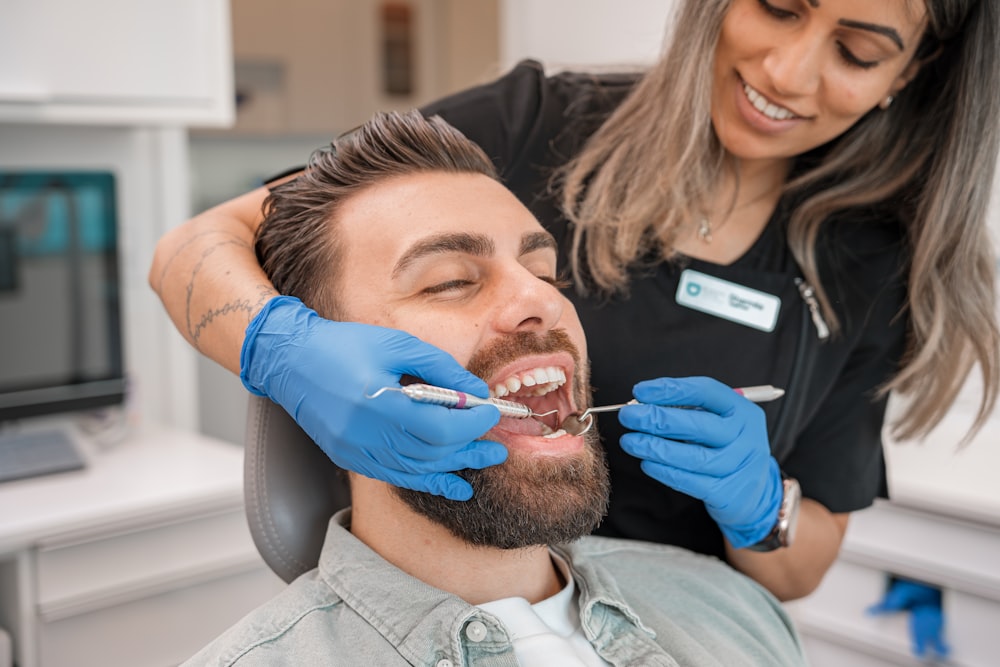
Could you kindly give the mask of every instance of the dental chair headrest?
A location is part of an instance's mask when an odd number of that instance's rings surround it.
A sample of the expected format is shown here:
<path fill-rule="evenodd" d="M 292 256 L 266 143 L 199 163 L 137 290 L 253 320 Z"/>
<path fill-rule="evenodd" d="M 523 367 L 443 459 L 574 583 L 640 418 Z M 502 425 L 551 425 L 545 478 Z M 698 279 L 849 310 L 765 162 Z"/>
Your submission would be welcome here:
<path fill-rule="evenodd" d="M 245 438 L 244 481 L 245 509 L 252 537 L 258 550 L 270 568 L 285 581 L 289 582 L 317 566 L 330 517 L 337 511 L 349 505 L 350 500 L 347 478 L 281 407 L 266 398 L 251 395 L 249 399 Z"/>

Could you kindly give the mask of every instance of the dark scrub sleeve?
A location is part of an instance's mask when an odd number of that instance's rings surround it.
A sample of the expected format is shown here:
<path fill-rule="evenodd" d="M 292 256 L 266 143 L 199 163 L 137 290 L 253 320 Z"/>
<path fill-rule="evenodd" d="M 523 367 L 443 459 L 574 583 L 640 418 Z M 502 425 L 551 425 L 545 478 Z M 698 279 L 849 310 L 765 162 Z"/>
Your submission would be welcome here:
<path fill-rule="evenodd" d="M 421 108 L 426 115 L 439 115 L 484 149 L 496 166 L 503 182 L 536 216 L 542 224 L 560 239 L 567 225 L 549 188 L 552 173 L 568 161 L 635 84 L 637 73 L 594 75 L 589 73 L 567 72 L 546 76 L 542 64 L 527 59 L 496 81 L 457 93 Z"/>
<path fill-rule="evenodd" d="M 495 81 L 465 90 L 422 107 L 425 116 L 439 115 L 481 147 L 491 159 L 505 181 L 527 158 L 526 147 L 534 145 L 532 137 L 546 121 L 540 116 L 546 91 L 546 81 L 542 65 L 534 61 L 524 61 Z"/>
<path fill-rule="evenodd" d="M 904 350 L 907 321 L 904 311 L 906 296 L 904 236 L 897 223 L 869 220 L 850 223 L 833 223 L 825 241 L 817 250 L 825 280 L 850 343 L 851 353 L 818 364 L 808 400 L 816 407 L 796 437 L 796 446 L 781 463 L 784 471 L 800 481 L 805 496 L 814 499 L 834 513 L 849 512 L 869 506 L 876 496 L 886 494 L 881 438 L 886 402 L 877 392 L 897 371 Z M 836 265 L 836 271 L 829 271 L 830 265 Z"/>

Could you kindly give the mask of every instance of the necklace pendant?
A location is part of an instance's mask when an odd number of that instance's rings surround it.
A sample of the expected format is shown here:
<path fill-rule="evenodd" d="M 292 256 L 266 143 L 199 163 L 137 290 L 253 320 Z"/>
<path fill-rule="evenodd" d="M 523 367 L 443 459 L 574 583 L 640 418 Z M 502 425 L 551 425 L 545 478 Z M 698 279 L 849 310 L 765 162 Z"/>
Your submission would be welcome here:
<path fill-rule="evenodd" d="M 700 240 L 705 243 L 711 243 L 712 239 L 712 232 L 711 225 L 707 218 L 703 218 L 698 221 L 697 234 Z"/>

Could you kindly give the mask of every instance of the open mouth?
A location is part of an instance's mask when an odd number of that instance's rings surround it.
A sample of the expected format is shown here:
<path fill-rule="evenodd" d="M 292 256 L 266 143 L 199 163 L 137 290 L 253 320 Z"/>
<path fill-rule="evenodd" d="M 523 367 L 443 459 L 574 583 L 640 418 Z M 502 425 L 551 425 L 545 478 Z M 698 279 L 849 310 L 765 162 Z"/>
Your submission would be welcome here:
<path fill-rule="evenodd" d="M 550 438 L 559 437 L 566 434 L 559 426 L 565 416 L 575 411 L 570 382 L 567 382 L 567 369 L 557 366 L 542 366 L 520 371 L 496 380 L 491 381 L 490 396 L 523 404 L 537 414 L 552 413 L 547 415 L 520 420 L 509 418 L 503 420 L 505 430 L 514 430 L 518 432 Z M 525 422 L 519 425 L 510 422 Z"/>

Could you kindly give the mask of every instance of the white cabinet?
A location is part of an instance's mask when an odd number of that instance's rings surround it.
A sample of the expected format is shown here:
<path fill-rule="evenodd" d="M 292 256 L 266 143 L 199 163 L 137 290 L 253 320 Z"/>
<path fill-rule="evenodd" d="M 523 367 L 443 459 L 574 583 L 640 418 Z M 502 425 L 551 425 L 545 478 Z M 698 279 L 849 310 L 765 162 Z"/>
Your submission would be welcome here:
<path fill-rule="evenodd" d="M 140 0 L 5 0 L 0 28 L 0 122 L 21 122 L 122 124 L 229 125 L 233 120 L 233 106 L 229 6 L 228 0 L 172 0 L 168 3 Z"/>
<path fill-rule="evenodd" d="M 941 587 L 945 622 L 944 638 L 953 651 L 948 664 L 957 667 L 994 667 L 1000 654 L 1000 488 L 995 481 L 1000 462 L 1000 416 L 990 419 L 965 450 L 955 448 L 973 416 L 958 405 L 923 443 L 887 443 L 886 454 L 892 502 L 882 501 L 852 516 L 840 555 L 816 593 L 787 605 L 800 629 L 812 667 L 867 667 L 910 666 L 921 664 L 911 654 L 908 615 L 870 616 L 865 610 L 882 598 L 890 573 Z"/>
<path fill-rule="evenodd" d="M 180 431 L 150 429 L 108 449 L 82 447 L 89 463 L 86 470 L 0 484 L 0 626 L 11 632 L 18 667 L 143 667 L 164 667 L 184 661 L 250 611 L 284 588 L 284 583 L 266 567 L 251 540 L 242 501 L 242 447 Z"/>
<path fill-rule="evenodd" d="M 881 599 L 889 573 L 930 583 L 942 588 L 946 641 L 952 648 L 951 665 L 966 667 L 988 667 L 995 666 L 1000 644 L 1000 526 L 972 522 L 882 502 L 853 516 L 841 555 L 818 590 L 809 597 L 788 605 L 804 639 L 810 662 L 814 667 L 853 666 L 913 665 L 907 615 L 870 616 L 865 609 Z"/>

